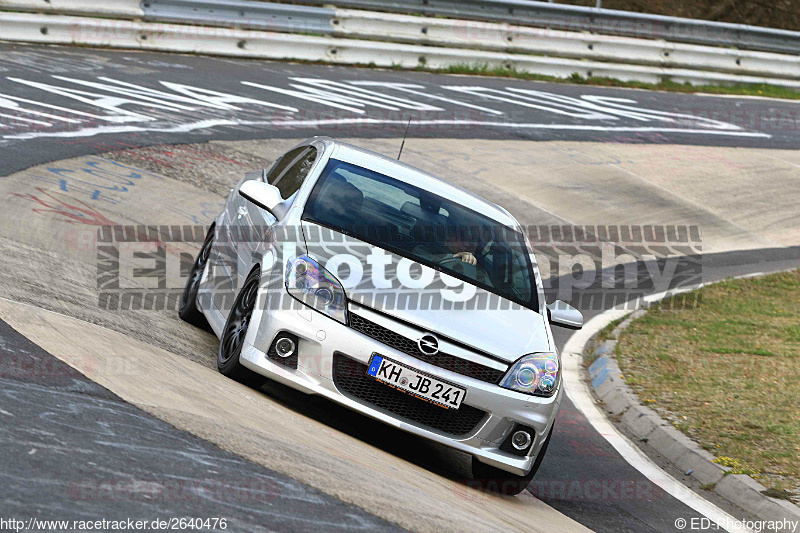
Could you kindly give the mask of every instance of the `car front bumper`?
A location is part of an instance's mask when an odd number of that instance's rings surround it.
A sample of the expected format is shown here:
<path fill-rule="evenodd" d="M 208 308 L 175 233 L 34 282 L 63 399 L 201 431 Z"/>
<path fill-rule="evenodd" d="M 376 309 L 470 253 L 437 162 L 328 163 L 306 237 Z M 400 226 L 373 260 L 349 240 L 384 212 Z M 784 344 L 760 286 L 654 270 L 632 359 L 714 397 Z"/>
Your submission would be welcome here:
<path fill-rule="evenodd" d="M 303 392 L 322 396 L 392 426 L 470 454 L 482 462 L 517 475 L 524 475 L 529 472 L 550 431 L 564 392 L 560 384 L 556 394 L 549 398 L 536 397 L 513 391 L 441 368 L 403 353 L 303 305 L 297 308 L 276 310 L 255 308 L 239 361 L 247 368 Z M 464 404 L 486 413 L 469 432 L 457 435 L 420 423 L 386 410 L 342 390 L 336 383 L 334 365 L 337 358 L 345 357 L 366 366 L 374 352 L 467 389 Z M 297 368 L 288 368 L 268 357 L 267 352 L 275 337 L 283 331 L 298 336 L 298 353 Z M 526 456 L 522 457 L 501 450 L 500 446 L 517 423 L 535 429 L 534 442 Z M 426 403 L 409 396 L 409 401 L 417 402 L 429 408 Z M 437 407 L 443 416 L 448 415 L 447 410 Z"/>

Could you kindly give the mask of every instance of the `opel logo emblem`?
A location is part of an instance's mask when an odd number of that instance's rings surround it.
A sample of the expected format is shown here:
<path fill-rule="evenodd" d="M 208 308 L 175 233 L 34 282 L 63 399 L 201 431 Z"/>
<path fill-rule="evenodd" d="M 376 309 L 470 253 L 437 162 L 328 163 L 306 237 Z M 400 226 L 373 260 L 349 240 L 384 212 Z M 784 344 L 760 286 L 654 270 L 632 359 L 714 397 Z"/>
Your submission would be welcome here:
<path fill-rule="evenodd" d="M 429 356 L 436 355 L 439 351 L 439 342 L 437 338 L 433 335 L 429 333 L 425 333 L 417 342 L 418 348 L 424 354 Z"/>

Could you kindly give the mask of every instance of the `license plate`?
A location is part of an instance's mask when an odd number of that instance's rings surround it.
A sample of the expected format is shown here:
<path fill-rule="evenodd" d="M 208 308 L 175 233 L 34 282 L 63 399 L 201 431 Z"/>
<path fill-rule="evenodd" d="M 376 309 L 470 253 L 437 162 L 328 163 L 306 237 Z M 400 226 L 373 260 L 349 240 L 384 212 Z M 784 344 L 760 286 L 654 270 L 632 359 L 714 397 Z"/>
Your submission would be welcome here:
<path fill-rule="evenodd" d="M 435 405 L 449 409 L 458 409 L 466 395 L 466 389 L 446 382 L 422 373 L 412 368 L 374 353 L 366 373 L 379 381 Z"/>

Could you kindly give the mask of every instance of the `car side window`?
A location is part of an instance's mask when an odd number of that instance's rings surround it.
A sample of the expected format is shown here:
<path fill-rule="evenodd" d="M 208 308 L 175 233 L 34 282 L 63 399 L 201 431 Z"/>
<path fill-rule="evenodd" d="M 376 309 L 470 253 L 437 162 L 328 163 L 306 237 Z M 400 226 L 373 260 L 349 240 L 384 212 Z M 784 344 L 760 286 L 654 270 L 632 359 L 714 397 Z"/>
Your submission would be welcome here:
<path fill-rule="evenodd" d="M 317 157 L 317 150 L 313 147 L 304 147 L 300 153 L 293 158 L 283 173 L 277 176 L 273 181 L 268 174 L 268 182 L 278 188 L 284 200 L 289 198 L 300 188 Z"/>
<path fill-rule="evenodd" d="M 278 159 L 270 169 L 267 175 L 267 182 L 272 185 L 275 185 L 278 180 L 285 172 L 290 165 L 302 154 L 309 148 L 306 146 L 301 146 L 286 153 Z"/>

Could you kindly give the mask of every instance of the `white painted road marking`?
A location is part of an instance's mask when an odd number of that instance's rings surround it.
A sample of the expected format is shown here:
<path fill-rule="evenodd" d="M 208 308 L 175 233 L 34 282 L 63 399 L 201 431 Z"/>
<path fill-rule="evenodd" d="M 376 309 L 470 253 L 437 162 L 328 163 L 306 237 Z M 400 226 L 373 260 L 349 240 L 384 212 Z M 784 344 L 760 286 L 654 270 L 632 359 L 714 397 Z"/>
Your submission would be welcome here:
<path fill-rule="evenodd" d="M 142 132 L 186 132 L 223 126 L 270 126 L 291 129 L 349 125 L 354 126 L 406 125 L 409 111 L 419 113 L 414 125 L 524 130 L 614 133 L 672 133 L 769 139 L 771 134 L 746 130 L 734 124 L 699 116 L 645 108 L 632 99 L 586 94 L 573 96 L 516 87 L 494 88 L 478 86 L 430 85 L 361 81 L 343 82 L 320 78 L 294 77 L 286 79 L 287 88 L 241 80 L 235 85 L 245 91 L 257 91 L 257 95 L 222 92 L 198 86 L 164 80 L 154 80 L 161 86 L 157 89 L 103 76 L 97 77 L 95 81 L 55 75 L 47 83 L 18 77 L 5 78 L 25 88 L 25 98 L 4 93 L 0 94 L 4 133 L 0 139 L 15 140 L 49 137 L 86 137 L 107 133 Z M 514 121 L 516 110 L 531 109 L 572 123 Z M 301 109 L 262 98 L 270 94 L 295 104 L 304 102 L 313 108 L 302 107 L 302 114 L 317 118 L 299 118 Z M 62 101 L 60 106 L 33 98 L 37 91 Z M 36 106 L 59 111 L 71 116 L 63 117 L 35 110 Z M 503 103 L 507 111 L 481 105 L 487 102 Z M 330 118 L 330 107 L 346 115 Z M 442 96 L 441 92 L 462 95 L 461 99 Z M 628 125 L 610 125 L 621 121 L 636 122 Z M 504 121 L 485 115 L 510 117 Z M 272 114 L 265 116 L 264 108 L 272 109 Z M 103 122 L 114 124 L 106 127 L 97 124 Z M 422 100 L 435 101 L 439 107 Z M 103 114 L 90 113 L 99 108 Z"/>

